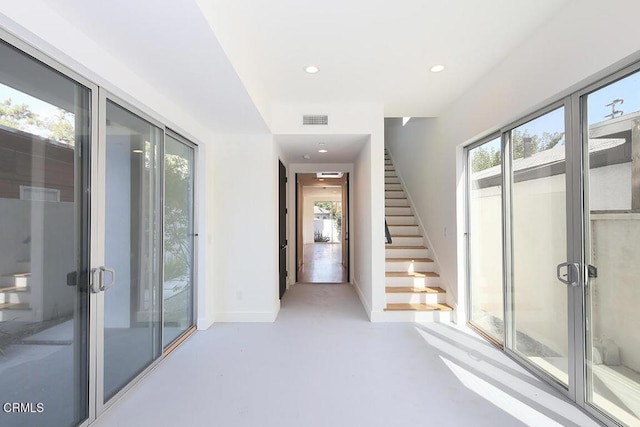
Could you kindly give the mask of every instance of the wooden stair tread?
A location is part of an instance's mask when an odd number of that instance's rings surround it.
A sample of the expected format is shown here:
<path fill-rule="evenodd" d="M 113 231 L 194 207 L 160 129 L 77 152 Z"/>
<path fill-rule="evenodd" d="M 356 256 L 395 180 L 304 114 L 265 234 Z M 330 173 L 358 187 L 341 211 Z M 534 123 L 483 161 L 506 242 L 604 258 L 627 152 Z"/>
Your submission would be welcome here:
<path fill-rule="evenodd" d="M 427 258 L 409 258 L 405 257 L 401 258 L 391 258 L 387 257 L 386 260 L 387 262 L 391 261 L 392 262 L 433 262 L 433 259 Z"/>
<path fill-rule="evenodd" d="M 418 294 L 427 293 L 432 293 L 430 294 L 439 293 L 446 293 L 446 291 L 439 287 L 401 287 L 389 286 L 385 288 L 386 293 L 420 293 Z"/>
<path fill-rule="evenodd" d="M 2 303 L 4 304 L 0 304 L 0 310 L 25 310 L 30 309 L 29 304 L 27 303 Z"/>
<path fill-rule="evenodd" d="M 15 292 L 28 292 L 29 288 L 26 286 L 11 286 L 9 287 L 0 287 L 0 293 Z"/>
<path fill-rule="evenodd" d="M 385 306 L 385 311 L 452 311 L 453 309 L 446 304 L 435 304 L 413 303 L 388 303 L 386 307 Z"/>
<path fill-rule="evenodd" d="M 26 272 L 24 273 L 17 273 L 5 275 L 2 277 L 11 277 L 15 278 L 22 277 L 30 277 L 31 275 L 31 273 L 30 272 Z"/>
<path fill-rule="evenodd" d="M 423 236 L 419 235 L 415 235 L 395 234 L 391 234 L 392 239 L 393 238 L 395 237 L 402 238 L 420 238 Z"/>
<path fill-rule="evenodd" d="M 384 277 L 411 277 L 416 278 L 429 277 L 433 278 L 438 277 L 440 277 L 438 273 L 432 272 L 415 272 L 411 273 L 405 272 L 386 272 Z"/>
<path fill-rule="evenodd" d="M 414 217 L 414 215 L 412 214 L 388 214 L 384 216 L 387 217 Z"/>
<path fill-rule="evenodd" d="M 401 246 L 398 245 L 394 246 L 390 246 L 385 249 L 429 249 L 425 246 L 420 246 L 422 245 L 416 246 Z"/>

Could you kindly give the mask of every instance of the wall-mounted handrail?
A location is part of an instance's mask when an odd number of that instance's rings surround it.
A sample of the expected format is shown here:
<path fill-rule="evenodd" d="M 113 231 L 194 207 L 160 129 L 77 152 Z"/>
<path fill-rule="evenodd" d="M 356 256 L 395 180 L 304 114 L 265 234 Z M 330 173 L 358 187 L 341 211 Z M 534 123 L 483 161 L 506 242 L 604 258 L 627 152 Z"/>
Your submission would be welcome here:
<path fill-rule="evenodd" d="M 392 239 L 390 233 L 386 220 L 385 218 L 385 228 L 386 244 L 390 244 L 392 243 Z"/>

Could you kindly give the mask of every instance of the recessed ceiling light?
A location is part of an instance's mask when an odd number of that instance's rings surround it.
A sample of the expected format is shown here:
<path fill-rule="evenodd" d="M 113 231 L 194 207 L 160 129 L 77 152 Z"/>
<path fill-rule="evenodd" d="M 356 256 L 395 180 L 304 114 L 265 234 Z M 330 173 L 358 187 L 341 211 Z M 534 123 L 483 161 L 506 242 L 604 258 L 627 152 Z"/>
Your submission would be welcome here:
<path fill-rule="evenodd" d="M 325 149 L 321 149 L 317 151 L 320 153 L 326 153 L 329 151 Z"/>
<path fill-rule="evenodd" d="M 442 71 L 446 68 L 444 67 L 446 66 L 439 64 L 432 66 L 430 70 L 435 73 L 437 73 Z"/>
<path fill-rule="evenodd" d="M 310 74 L 314 74 L 319 72 L 319 67 L 318 67 L 314 65 L 310 65 L 304 68 L 305 72 L 309 73 Z"/>
<path fill-rule="evenodd" d="M 143 153 L 143 150 L 139 149 L 135 149 L 133 150 L 132 151 L 132 152 L 138 154 Z"/>

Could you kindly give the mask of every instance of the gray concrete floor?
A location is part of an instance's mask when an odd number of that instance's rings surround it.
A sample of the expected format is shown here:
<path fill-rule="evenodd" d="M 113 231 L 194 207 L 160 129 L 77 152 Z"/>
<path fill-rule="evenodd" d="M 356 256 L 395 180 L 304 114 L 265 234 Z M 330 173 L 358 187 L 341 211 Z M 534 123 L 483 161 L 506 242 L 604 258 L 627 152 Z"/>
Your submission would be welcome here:
<path fill-rule="evenodd" d="M 594 426 L 598 425 L 545 383 L 539 381 L 502 353 L 466 329 L 447 324 L 370 323 L 351 285 L 295 285 L 284 296 L 280 313 L 275 323 L 219 323 L 204 331 L 198 331 L 111 407 L 94 426 L 297 426 L 493 426 Z"/>

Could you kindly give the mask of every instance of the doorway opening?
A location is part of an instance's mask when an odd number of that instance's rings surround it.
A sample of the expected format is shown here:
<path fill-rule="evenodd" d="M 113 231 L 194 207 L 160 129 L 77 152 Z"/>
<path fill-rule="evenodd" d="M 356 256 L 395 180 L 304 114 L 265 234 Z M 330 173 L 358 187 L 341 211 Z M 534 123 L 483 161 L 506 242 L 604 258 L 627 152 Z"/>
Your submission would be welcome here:
<path fill-rule="evenodd" d="M 348 174 L 344 173 L 324 173 L 296 174 L 297 197 L 296 208 L 297 249 L 296 254 L 297 261 L 296 282 L 301 283 L 349 283 L 348 246 Z"/>

